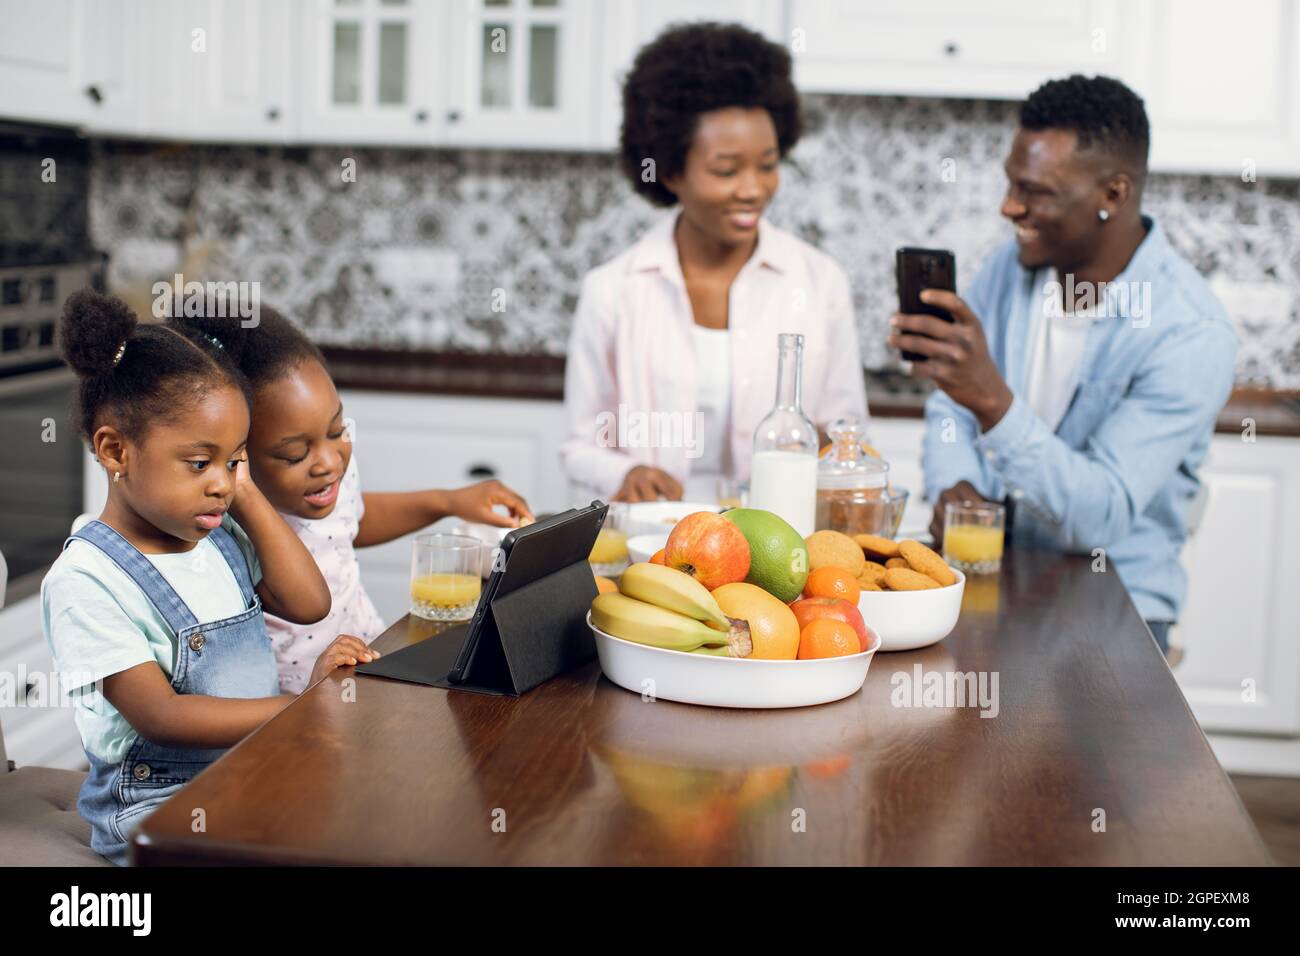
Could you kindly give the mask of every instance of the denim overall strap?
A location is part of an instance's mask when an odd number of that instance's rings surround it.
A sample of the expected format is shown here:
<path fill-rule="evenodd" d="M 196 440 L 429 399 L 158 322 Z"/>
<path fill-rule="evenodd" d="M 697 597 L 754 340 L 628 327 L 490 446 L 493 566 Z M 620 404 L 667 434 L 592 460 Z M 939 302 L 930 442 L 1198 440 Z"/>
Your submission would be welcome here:
<path fill-rule="evenodd" d="M 219 526 L 210 533 L 209 538 L 219 549 L 235 577 L 244 600 L 245 607 L 251 607 L 254 602 L 255 593 L 249 566 L 232 533 L 225 528 Z"/>
<path fill-rule="evenodd" d="M 64 547 L 74 539 L 82 540 L 98 548 L 136 583 L 164 619 L 173 632 L 178 633 L 199 623 L 189 608 L 153 564 L 133 545 L 118 532 L 96 518 L 71 535 Z M 244 564 L 241 556 L 240 565 Z"/>

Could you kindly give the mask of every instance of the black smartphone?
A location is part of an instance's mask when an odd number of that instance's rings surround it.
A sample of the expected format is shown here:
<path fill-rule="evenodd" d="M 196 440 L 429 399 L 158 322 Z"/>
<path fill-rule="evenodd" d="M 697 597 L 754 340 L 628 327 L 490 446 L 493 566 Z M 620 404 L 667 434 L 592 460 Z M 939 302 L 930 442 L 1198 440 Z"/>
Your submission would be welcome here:
<path fill-rule="evenodd" d="M 939 289 L 955 292 L 955 256 L 950 250 L 904 247 L 896 250 L 896 274 L 899 302 L 899 312 L 906 314 L 928 314 L 949 322 L 953 321 L 952 316 L 944 309 L 921 302 L 920 294 L 923 289 Z M 912 362 L 923 361 L 927 357 L 918 353 L 904 350 L 901 355 L 904 360 Z"/>

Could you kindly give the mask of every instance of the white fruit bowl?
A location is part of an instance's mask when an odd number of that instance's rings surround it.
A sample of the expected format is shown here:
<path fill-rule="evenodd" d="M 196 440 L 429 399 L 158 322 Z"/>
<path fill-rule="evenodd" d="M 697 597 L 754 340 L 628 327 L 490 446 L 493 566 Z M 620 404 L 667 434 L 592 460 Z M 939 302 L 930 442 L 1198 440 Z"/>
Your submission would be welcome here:
<path fill-rule="evenodd" d="M 627 543 L 630 563 L 640 563 L 649 562 L 652 556 L 659 550 L 665 547 L 669 535 L 667 531 L 662 533 L 638 535 L 629 539 Z"/>
<path fill-rule="evenodd" d="M 668 650 L 617 638 L 595 627 L 588 612 L 587 622 L 593 632 L 602 669 L 608 680 L 632 692 L 678 702 L 718 707 L 768 709 L 810 706 L 843 699 L 861 690 L 872 658 L 881 645 L 880 635 L 872 633 L 873 643 L 864 653 L 834 658 L 786 661 L 732 659 Z"/>
<path fill-rule="evenodd" d="M 881 650 L 885 652 L 911 650 L 935 644 L 950 634 L 959 617 L 966 578 L 963 572 L 953 569 L 958 579 L 956 583 L 945 587 L 918 591 L 862 591 L 857 605 L 866 624 L 880 635 L 882 642 Z"/>

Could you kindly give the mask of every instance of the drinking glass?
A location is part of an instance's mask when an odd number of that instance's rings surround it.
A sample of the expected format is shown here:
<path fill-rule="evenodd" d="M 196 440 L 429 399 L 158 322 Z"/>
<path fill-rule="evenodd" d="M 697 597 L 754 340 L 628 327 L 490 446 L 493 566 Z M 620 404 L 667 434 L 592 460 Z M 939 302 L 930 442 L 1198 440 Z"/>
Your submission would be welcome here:
<path fill-rule="evenodd" d="M 465 621 L 473 616 L 481 591 L 481 576 L 484 546 L 479 539 L 464 535 L 436 533 L 417 536 L 413 544 L 410 613 L 435 621 Z"/>
<path fill-rule="evenodd" d="M 967 574 L 985 574 L 999 572 L 1004 543 L 1005 509 L 1001 504 L 990 502 L 968 504 L 952 503 L 946 505 L 942 551 L 945 561 Z"/>

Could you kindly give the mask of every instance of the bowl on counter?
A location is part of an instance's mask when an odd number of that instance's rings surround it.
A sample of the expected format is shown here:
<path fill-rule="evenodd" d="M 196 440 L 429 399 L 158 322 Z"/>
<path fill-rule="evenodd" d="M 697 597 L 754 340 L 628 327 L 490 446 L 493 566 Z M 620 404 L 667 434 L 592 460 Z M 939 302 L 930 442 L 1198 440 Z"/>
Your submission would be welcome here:
<path fill-rule="evenodd" d="M 709 503 L 678 501 L 656 501 L 626 504 L 625 528 L 631 536 L 659 533 L 667 534 L 680 519 L 692 513 L 703 511 L 718 513 L 722 510 L 716 503 Z"/>
<path fill-rule="evenodd" d="M 956 583 L 945 587 L 914 591 L 861 591 L 857 605 L 865 623 L 879 634 L 882 641 L 880 650 L 888 652 L 917 649 L 934 644 L 948 636 L 959 618 L 966 579 L 961 571 L 953 569 L 958 579 Z"/>
<path fill-rule="evenodd" d="M 652 694 L 654 698 L 714 707 L 769 709 L 811 706 L 847 698 L 862 688 L 874 653 L 881 648 L 881 637 L 875 633 L 869 650 L 857 654 L 814 660 L 756 660 L 724 658 L 665 649 L 624 640 L 607 634 L 594 625 L 588 612 L 587 622 L 594 636 L 602 671 L 611 682 L 636 694 Z"/>
<path fill-rule="evenodd" d="M 665 547 L 669 536 L 668 531 L 651 534 L 644 534 L 629 538 L 627 544 L 630 563 L 637 563 L 648 562 L 657 551 Z"/>

